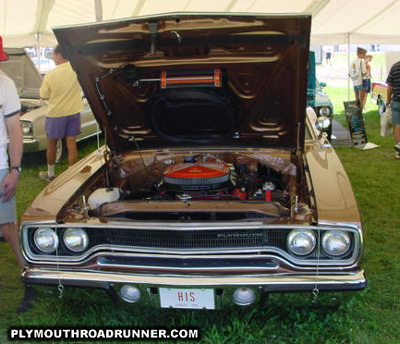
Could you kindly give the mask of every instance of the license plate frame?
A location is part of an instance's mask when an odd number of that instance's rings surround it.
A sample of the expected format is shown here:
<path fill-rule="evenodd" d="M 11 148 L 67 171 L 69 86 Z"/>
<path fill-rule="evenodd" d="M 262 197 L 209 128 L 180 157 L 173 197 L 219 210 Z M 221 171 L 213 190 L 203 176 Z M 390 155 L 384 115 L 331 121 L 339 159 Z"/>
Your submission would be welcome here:
<path fill-rule="evenodd" d="M 159 288 L 160 304 L 161 308 L 191 309 L 215 309 L 215 290 L 210 288 Z"/>

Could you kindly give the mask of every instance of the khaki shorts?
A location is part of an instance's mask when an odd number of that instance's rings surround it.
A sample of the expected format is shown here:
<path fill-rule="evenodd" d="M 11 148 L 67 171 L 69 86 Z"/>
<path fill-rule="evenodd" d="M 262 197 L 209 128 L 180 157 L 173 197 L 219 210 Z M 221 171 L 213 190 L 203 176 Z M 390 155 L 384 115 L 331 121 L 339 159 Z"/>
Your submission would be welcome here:
<path fill-rule="evenodd" d="M 14 197 L 9 201 L 4 203 L 2 198 L 0 195 L 0 225 L 12 222 L 16 222 L 16 204 L 15 197 Z M 0 185 L 1 185 L 5 176 L 9 173 L 8 169 L 1 169 L 0 172 Z M 1 192 L 3 190 L 0 190 L 0 194 Z"/>

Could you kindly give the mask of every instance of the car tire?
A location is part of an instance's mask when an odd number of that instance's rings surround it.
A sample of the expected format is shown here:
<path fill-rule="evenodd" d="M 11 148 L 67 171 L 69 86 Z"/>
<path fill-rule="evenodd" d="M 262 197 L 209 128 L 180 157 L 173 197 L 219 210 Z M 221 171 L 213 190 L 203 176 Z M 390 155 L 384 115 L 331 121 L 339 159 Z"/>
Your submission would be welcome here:
<path fill-rule="evenodd" d="M 64 148 L 63 147 L 63 141 L 64 140 L 60 139 L 57 141 L 56 156 L 56 163 L 59 163 L 61 160 Z"/>

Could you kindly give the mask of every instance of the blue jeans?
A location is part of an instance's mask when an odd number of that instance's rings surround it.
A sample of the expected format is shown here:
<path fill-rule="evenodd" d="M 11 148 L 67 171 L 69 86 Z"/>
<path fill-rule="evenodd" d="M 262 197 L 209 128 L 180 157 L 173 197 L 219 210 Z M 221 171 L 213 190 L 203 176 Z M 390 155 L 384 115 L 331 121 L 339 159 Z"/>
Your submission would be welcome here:
<path fill-rule="evenodd" d="M 7 202 L 3 203 L 2 196 L 0 196 L 0 225 L 16 221 L 16 206 L 15 197 L 14 197 L 10 200 Z M 3 180 L 9 173 L 8 169 L 0 169 L 0 183 L 1 185 Z M 0 195 L 2 192 L 2 190 L 0 190 Z"/>
<path fill-rule="evenodd" d="M 392 115 L 392 124 L 395 125 L 400 125 L 400 101 L 391 101 Z"/>

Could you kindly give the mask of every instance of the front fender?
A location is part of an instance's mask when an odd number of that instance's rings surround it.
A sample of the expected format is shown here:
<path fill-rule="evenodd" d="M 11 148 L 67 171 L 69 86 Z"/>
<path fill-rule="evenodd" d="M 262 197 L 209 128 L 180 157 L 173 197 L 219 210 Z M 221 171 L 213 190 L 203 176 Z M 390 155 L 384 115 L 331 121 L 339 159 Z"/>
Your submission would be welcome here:
<path fill-rule="evenodd" d="M 22 217 L 21 222 L 38 220 L 43 221 L 56 221 L 57 215 L 68 201 L 70 199 L 74 196 L 79 188 L 104 165 L 103 152 L 105 148 L 103 147 L 100 152 L 95 151 L 65 171 L 54 180 L 40 192 L 40 193 L 27 209 Z"/>
<path fill-rule="evenodd" d="M 318 224 L 333 224 L 338 225 L 345 224 L 357 227 L 361 229 L 361 221 L 359 211 L 350 181 L 339 159 L 331 145 L 314 141 L 306 144 L 305 149 L 306 161 L 312 183 L 313 192 L 318 211 Z"/>

